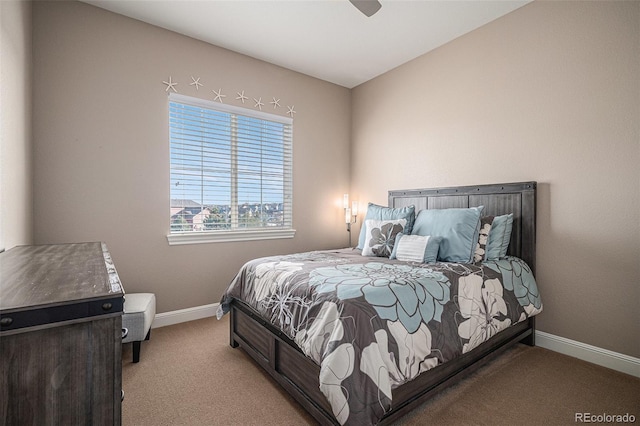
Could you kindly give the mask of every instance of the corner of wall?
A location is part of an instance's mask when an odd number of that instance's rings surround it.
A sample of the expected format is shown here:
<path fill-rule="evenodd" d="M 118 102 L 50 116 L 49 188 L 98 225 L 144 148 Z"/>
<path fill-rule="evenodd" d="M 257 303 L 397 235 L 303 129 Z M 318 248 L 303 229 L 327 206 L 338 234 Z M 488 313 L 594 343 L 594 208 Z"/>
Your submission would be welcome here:
<path fill-rule="evenodd" d="M 0 17 L 1 25 L 0 48 L 1 53 L 0 68 L 0 84 L 2 88 L 0 97 L 0 248 L 10 248 L 16 245 L 33 243 L 33 195 L 32 136 L 32 2 L 0 2 Z"/>

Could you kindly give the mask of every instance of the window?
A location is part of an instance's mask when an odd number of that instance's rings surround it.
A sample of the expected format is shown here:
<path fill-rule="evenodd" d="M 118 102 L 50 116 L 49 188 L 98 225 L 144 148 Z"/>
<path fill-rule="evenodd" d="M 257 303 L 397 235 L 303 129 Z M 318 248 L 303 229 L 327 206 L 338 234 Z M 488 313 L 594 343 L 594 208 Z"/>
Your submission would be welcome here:
<path fill-rule="evenodd" d="M 284 238 L 292 238 L 295 232 L 292 228 L 292 119 L 267 113 L 170 93 L 169 100 L 170 177 L 170 233 L 167 238 L 170 244 L 184 244 L 202 242 Z"/>

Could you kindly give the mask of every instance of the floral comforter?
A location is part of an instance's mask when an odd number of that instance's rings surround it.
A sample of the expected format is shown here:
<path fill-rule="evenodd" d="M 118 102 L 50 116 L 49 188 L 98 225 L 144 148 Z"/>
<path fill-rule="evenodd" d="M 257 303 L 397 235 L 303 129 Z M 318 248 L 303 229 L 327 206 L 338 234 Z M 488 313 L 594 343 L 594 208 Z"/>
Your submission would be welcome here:
<path fill-rule="evenodd" d="M 218 313 L 219 318 L 229 311 L 229 304 L 233 298 L 244 301 L 293 340 L 303 352 L 320 366 L 320 388 L 330 403 L 333 413 L 340 424 L 376 424 L 392 406 L 392 390 L 416 377 L 421 373 L 466 353 L 502 330 L 542 311 L 542 304 L 534 278 L 528 265 L 521 259 L 510 257 L 477 265 L 450 263 L 420 264 L 375 257 L 362 257 L 358 251 L 346 250 L 322 251 L 255 259 L 245 264 L 229 286 L 222 298 Z"/>

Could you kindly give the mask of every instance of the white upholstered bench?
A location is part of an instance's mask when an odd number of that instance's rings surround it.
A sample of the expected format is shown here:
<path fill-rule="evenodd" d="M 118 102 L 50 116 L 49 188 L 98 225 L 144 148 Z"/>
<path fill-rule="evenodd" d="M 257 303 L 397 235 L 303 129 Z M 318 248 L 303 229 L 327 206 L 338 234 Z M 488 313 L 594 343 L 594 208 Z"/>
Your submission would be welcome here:
<path fill-rule="evenodd" d="M 126 328 L 127 330 L 126 335 L 122 341 L 124 343 L 133 342 L 133 363 L 139 362 L 140 356 L 141 340 L 149 340 L 151 326 L 155 317 L 156 309 L 156 301 L 155 294 L 151 293 L 126 293 L 124 297 L 124 305 L 122 321 L 123 335 Z"/>

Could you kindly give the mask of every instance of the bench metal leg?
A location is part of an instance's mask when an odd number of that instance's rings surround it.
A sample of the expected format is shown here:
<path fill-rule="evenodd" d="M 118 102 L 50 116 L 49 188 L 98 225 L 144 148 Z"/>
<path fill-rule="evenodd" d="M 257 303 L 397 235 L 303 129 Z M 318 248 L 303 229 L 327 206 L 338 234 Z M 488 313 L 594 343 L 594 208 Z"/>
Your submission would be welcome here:
<path fill-rule="evenodd" d="M 140 353 L 141 345 L 141 341 L 134 341 L 133 344 L 133 363 L 138 363 L 140 359 Z"/>

